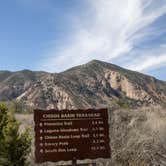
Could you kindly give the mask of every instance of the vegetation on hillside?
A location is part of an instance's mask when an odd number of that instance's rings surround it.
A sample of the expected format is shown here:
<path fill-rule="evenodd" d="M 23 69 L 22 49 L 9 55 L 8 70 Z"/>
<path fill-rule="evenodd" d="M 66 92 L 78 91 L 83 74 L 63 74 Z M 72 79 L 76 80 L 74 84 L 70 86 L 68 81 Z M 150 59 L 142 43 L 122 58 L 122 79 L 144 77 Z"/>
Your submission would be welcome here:
<path fill-rule="evenodd" d="M 27 105 L 23 102 L 21 101 L 14 100 L 10 101 L 0 101 L 0 103 L 6 105 L 7 108 L 9 112 L 18 113 L 25 114 L 29 114 L 33 113 L 33 109 L 34 111 L 33 107 Z"/>

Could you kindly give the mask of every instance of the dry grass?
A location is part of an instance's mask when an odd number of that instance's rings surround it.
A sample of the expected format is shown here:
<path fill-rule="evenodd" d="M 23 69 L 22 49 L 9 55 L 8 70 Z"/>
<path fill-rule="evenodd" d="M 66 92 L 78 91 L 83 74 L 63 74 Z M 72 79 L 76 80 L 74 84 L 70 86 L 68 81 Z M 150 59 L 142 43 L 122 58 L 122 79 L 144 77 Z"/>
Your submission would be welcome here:
<path fill-rule="evenodd" d="M 151 107 L 141 108 L 137 110 L 118 110 L 110 111 L 110 132 L 112 151 L 112 165 L 133 166 L 154 166 L 158 165 L 162 166 L 166 166 L 166 110 L 158 106 L 156 107 Z"/>
<path fill-rule="evenodd" d="M 19 131 L 22 132 L 28 127 L 30 127 L 32 129 L 31 132 L 33 129 L 34 123 L 33 119 L 33 115 L 31 114 L 21 114 L 17 113 L 16 112 L 15 117 L 20 123 L 20 127 Z"/>

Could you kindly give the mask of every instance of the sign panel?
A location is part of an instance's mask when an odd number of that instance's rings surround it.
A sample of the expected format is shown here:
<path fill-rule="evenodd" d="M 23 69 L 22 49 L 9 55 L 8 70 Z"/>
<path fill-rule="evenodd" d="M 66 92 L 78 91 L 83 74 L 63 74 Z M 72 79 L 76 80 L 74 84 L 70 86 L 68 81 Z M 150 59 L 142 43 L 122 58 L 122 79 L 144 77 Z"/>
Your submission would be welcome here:
<path fill-rule="evenodd" d="M 35 148 L 36 146 L 35 154 L 37 163 L 48 161 L 66 161 L 76 159 L 94 159 L 102 157 L 103 158 L 110 158 L 109 133 L 108 120 L 108 116 L 107 109 L 94 110 L 64 110 L 63 111 L 51 110 L 46 111 L 40 110 L 35 110 L 34 116 L 35 124 Z"/>

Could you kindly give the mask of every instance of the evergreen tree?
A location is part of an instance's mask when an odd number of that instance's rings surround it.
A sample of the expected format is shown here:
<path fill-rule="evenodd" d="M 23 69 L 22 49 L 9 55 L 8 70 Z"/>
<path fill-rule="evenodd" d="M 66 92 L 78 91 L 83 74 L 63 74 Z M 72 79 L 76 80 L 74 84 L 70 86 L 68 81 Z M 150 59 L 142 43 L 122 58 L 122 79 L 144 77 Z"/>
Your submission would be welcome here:
<path fill-rule="evenodd" d="M 1 104 L 0 105 L 0 165 L 5 166 L 23 166 L 27 165 L 26 158 L 26 157 L 30 150 L 31 138 L 29 133 L 27 129 L 24 133 L 19 133 L 19 124 L 14 117 L 12 113 L 8 111 L 6 106 Z"/>

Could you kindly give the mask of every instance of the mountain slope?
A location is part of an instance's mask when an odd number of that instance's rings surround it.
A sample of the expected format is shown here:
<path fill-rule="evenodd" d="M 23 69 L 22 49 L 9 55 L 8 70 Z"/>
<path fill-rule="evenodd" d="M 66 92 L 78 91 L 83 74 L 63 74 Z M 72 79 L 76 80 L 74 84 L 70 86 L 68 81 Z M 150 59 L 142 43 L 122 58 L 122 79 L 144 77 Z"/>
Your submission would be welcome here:
<path fill-rule="evenodd" d="M 0 100 L 11 100 L 16 98 L 29 88 L 45 74 L 47 73 L 43 72 L 34 72 L 27 70 L 21 70 L 23 71 L 14 72 L 4 71 L 0 71 Z"/>
<path fill-rule="evenodd" d="M 26 70 L 13 73 L 5 71 L 0 73 L 0 100 L 10 100 L 15 99 L 23 101 L 27 104 L 33 106 L 37 108 L 45 108 L 52 109 L 50 108 L 63 109 L 87 108 L 94 107 L 104 107 L 112 105 L 122 99 L 130 102 L 135 101 L 142 103 L 165 103 L 166 99 L 166 82 L 158 80 L 153 77 L 149 76 L 136 72 L 125 69 L 115 65 L 100 61 L 94 60 L 86 64 L 75 67 L 68 70 L 64 72 L 56 74 L 43 72 L 34 72 Z M 7 72 L 7 74 L 3 73 Z"/>

